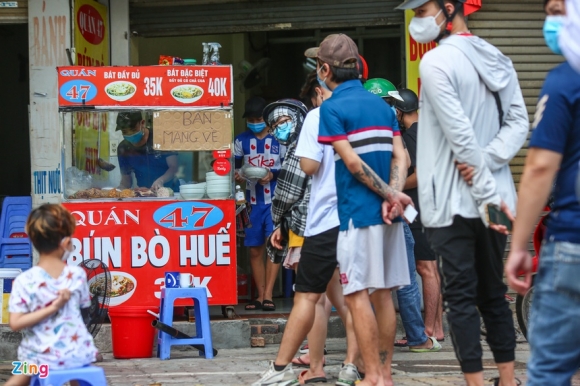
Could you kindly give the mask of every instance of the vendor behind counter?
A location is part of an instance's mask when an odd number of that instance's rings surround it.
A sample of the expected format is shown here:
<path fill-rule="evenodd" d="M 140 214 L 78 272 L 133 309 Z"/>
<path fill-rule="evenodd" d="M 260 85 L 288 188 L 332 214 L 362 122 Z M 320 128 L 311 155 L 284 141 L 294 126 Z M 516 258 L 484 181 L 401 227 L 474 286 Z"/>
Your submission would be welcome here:
<path fill-rule="evenodd" d="M 121 131 L 124 139 L 118 146 L 117 152 L 121 175 L 120 189 L 132 188 L 132 175 L 135 175 L 138 187 L 146 187 L 154 191 L 161 187 L 167 187 L 177 191 L 175 176 L 178 169 L 178 158 L 176 152 L 159 151 L 153 149 L 153 128 L 147 127 L 141 111 L 119 112 L 116 122 L 116 131 Z"/>

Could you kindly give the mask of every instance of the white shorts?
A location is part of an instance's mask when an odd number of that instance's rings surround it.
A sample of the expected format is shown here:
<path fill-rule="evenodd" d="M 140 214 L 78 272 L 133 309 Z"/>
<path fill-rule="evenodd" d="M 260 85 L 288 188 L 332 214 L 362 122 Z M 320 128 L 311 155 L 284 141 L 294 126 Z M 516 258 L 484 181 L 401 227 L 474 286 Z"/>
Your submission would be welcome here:
<path fill-rule="evenodd" d="M 351 220 L 348 231 L 340 231 L 337 246 L 337 257 L 344 296 L 367 289 L 370 293 L 378 289 L 395 289 L 410 284 L 407 256 L 404 234 L 403 223 L 378 225 L 362 228 L 354 228 Z"/>

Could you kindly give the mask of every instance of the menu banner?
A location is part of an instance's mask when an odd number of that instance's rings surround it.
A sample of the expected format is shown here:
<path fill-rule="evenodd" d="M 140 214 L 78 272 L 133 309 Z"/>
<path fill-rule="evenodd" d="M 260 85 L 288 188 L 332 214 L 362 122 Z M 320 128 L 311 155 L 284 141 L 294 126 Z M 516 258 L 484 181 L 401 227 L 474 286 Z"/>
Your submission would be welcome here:
<path fill-rule="evenodd" d="M 235 204 L 233 200 L 184 201 L 152 200 L 145 202 L 117 202 L 113 205 L 109 202 L 62 203 L 78 221 L 72 240 L 74 250 L 66 263 L 76 266 L 86 259 L 98 259 L 104 262 L 110 270 L 112 285 L 109 306 L 159 305 L 161 290 L 165 285 L 165 272 L 192 273 L 194 287 L 206 287 L 209 305 L 237 305 L 237 280 Z M 104 273 L 88 278 L 89 291 L 94 295 L 103 283 Z M 191 299 L 177 301 L 177 305 L 191 305 Z"/>
<path fill-rule="evenodd" d="M 88 67 L 76 66 L 58 67 L 59 106 L 63 107 L 76 106 L 118 107 L 145 106 L 168 107 L 229 107 L 233 102 L 233 89 L 232 66 L 214 66 L 122 66 Z"/>

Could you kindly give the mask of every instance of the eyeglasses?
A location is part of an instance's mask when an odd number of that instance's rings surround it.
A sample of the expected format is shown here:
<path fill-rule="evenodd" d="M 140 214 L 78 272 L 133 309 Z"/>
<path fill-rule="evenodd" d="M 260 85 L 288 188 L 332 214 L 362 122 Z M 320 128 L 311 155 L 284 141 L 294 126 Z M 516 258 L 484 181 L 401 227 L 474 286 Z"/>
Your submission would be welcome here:
<path fill-rule="evenodd" d="M 271 125 L 271 127 L 270 131 L 272 131 L 276 129 L 279 126 L 284 123 L 289 122 L 292 120 L 290 117 L 282 117 L 275 123 Z"/>

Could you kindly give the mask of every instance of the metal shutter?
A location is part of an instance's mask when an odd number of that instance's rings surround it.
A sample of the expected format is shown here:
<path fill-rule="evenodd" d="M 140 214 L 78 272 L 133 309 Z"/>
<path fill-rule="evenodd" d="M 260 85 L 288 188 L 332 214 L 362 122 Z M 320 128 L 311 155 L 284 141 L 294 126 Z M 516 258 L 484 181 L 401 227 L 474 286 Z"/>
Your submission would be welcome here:
<path fill-rule="evenodd" d="M 483 0 L 481 10 L 469 16 L 469 29 L 475 34 L 485 39 L 497 47 L 505 54 L 511 58 L 516 69 L 530 118 L 530 122 L 532 122 L 539 93 L 548 71 L 562 61 L 562 57 L 555 55 L 547 48 L 543 38 L 542 29 L 545 16 L 542 0 Z M 522 173 L 527 152 L 528 142 L 526 141 L 524 147 L 518 154 L 511 163 L 511 167 L 515 182 L 518 184 Z"/>
<path fill-rule="evenodd" d="M 0 7 L 0 24 L 19 24 L 28 23 L 28 0 L 23 0 L 19 1 L 10 1 L 5 3 L 16 3 L 17 7 Z"/>
<path fill-rule="evenodd" d="M 401 0 L 318 0 L 314 1 L 308 0 L 231 0 L 227 1 L 219 0 L 169 0 L 165 1 L 151 0 L 130 0 L 130 18 L 131 30 L 145 37 L 249 32 L 254 31 L 268 31 L 286 29 L 314 29 L 359 26 L 399 25 L 403 23 L 403 12 L 394 10 Z"/>

